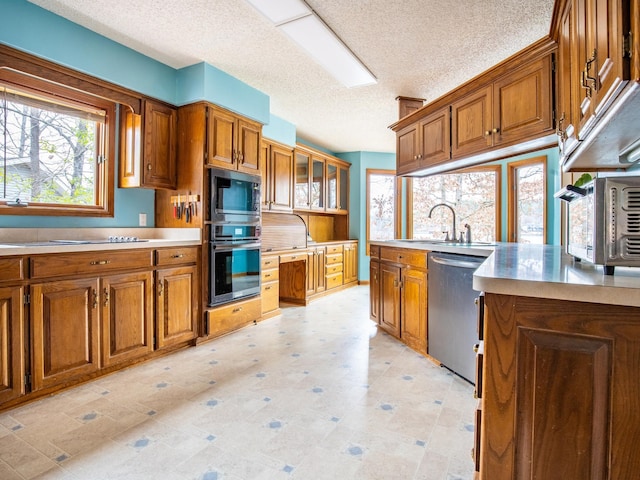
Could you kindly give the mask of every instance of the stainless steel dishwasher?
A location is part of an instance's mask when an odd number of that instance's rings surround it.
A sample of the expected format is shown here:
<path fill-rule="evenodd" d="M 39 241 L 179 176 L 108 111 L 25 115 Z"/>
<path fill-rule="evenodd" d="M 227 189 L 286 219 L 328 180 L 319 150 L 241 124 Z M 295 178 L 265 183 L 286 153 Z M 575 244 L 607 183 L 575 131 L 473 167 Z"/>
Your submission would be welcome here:
<path fill-rule="evenodd" d="M 473 271 L 486 259 L 482 257 L 436 252 L 429 252 L 428 257 L 428 354 L 439 361 L 446 367 L 470 382 L 475 383 L 475 355 L 473 347 L 478 340 L 475 300 L 479 293 L 472 288 Z"/>

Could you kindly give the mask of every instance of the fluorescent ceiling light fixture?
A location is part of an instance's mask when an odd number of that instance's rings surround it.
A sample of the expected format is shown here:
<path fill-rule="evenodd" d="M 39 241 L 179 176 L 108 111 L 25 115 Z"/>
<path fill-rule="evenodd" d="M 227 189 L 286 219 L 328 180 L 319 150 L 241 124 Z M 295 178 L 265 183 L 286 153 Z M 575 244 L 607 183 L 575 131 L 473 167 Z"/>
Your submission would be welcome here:
<path fill-rule="evenodd" d="M 361 86 L 375 84 L 377 80 L 367 68 L 341 40 L 303 0 L 246 0 L 255 8 L 268 18 L 311 56 L 318 63 L 343 84 L 348 87 Z"/>

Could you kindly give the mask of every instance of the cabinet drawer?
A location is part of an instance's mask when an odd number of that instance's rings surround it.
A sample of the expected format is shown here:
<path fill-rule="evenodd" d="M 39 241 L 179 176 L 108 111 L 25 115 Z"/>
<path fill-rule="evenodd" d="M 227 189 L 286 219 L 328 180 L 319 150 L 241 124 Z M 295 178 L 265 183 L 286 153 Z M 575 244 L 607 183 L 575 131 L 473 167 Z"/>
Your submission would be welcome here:
<path fill-rule="evenodd" d="M 277 268 L 279 263 L 279 260 L 277 256 L 262 256 L 261 259 L 261 269 L 264 270 Z"/>
<path fill-rule="evenodd" d="M 326 254 L 325 257 L 325 264 L 329 265 L 334 264 L 342 263 L 343 261 L 343 255 L 342 253 L 339 253 L 335 254 Z"/>
<path fill-rule="evenodd" d="M 325 267 L 325 271 L 326 275 L 333 275 L 331 274 L 339 273 L 343 271 L 343 265 L 342 263 L 338 263 L 336 264 L 326 265 Z"/>
<path fill-rule="evenodd" d="M 427 253 L 423 251 L 420 252 L 407 249 L 391 248 L 380 248 L 380 256 L 381 260 L 391 261 L 391 262 L 411 265 L 420 268 L 427 268 Z"/>
<path fill-rule="evenodd" d="M 260 318 L 262 304 L 260 296 L 251 299 L 223 306 L 207 312 L 209 327 L 209 333 L 212 335 L 229 332 Z"/>
<path fill-rule="evenodd" d="M 279 269 L 276 268 L 274 269 L 263 270 L 261 273 L 261 278 L 262 282 L 266 282 L 277 281 L 279 278 Z"/>
<path fill-rule="evenodd" d="M 16 257 L 14 258 L 0 258 L 0 282 L 11 281 L 19 281 L 24 279 L 24 257 Z"/>
<path fill-rule="evenodd" d="M 266 283 L 262 285 L 261 289 L 262 313 L 270 312 L 279 308 L 279 286 L 278 282 L 272 282 L 270 283 Z"/>
<path fill-rule="evenodd" d="M 284 263 L 300 261 L 306 261 L 307 257 L 307 253 L 306 252 L 302 252 L 300 253 L 296 253 L 286 254 L 280 255 L 280 263 Z"/>
<path fill-rule="evenodd" d="M 59 276 L 90 275 L 99 275 L 116 270 L 126 270 L 130 271 L 139 268 L 153 268 L 153 250 L 139 250 L 98 251 L 67 254 L 57 254 L 30 257 L 31 278 L 35 279 Z"/>
<path fill-rule="evenodd" d="M 335 274 L 329 275 L 326 277 L 327 289 L 335 288 L 336 287 L 341 286 L 343 283 L 343 276 L 342 272 L 340 272 Z"/>
<path fill-rule="evenodd" d="M 330 245 L 326 247 L 327 254 L 331 254 L 342 253 L 343 251 L 343 245 Z"/>
<path fill-rule="evenodd" d="M 156 250 L 156 265 L 159 266 L 175 265 L 180 264 L 189 264 L 196 263 L 198 252 L 197 247 L 184 247 L 180 248 L 173 248 L 158 250 Z"/>
<path fill-rule="evenodd" d="M 380 258 L 380 247 L 371 245 L 370 248 L 370 257 L 373 258 Z"/>

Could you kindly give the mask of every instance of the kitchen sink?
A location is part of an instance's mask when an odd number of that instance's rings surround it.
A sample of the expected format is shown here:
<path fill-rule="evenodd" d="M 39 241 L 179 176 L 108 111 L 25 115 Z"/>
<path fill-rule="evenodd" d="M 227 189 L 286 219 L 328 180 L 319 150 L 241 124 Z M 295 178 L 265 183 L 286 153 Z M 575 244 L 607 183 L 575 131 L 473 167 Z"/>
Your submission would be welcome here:
<path fill-rule="evenodd" d="M 470 243 L 460 242 L 448 240 L 434 239 L 395 239 L 394 241 L 400 242 L 417 243 L 430 244 L 434 244 L 452 246 L 467 246 L 471 247 L 476 246 L 494 246 L 498 245 L 494 242 L 488 242 L 474 241 Z"/>

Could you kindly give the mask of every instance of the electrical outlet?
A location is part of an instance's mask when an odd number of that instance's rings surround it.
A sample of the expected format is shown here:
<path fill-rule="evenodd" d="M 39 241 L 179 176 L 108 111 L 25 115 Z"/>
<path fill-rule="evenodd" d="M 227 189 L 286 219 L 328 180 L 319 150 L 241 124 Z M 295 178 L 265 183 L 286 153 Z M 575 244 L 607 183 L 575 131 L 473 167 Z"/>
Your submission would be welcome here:
<path fill-rule="evenodd" d="M 143 227 L 147 225 L 147 214 L 145 213 L 140 213 L 139 216 L 139 226 Z"/>

